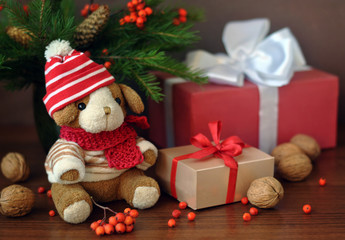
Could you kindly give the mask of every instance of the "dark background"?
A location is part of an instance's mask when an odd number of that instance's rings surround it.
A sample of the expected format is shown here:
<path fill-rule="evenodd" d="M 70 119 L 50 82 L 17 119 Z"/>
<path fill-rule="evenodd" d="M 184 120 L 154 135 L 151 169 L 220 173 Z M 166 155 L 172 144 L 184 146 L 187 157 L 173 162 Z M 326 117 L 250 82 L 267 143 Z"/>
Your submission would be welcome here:
<path fill-rule="evenodd" d="M 340 125 L 345 119 L 345 111 L 341 111 L 345 106 L 345 47 L 345 2 L 341 0 L 227 0 L 198 0 L 178 1 L 170 0 L 165 3 L 180 6 L 196 6 L 205 9 L 205 21 L 201 23 L 196 24 L 195 29 L 200 31 L 201 41 L 192 47 L 201 48 L 213 53 L 220 52 L 225 52 L 221 40 L 222 31 L 224 26 L 228 21 L 235 20 L 240 20 L 263 17 L 271 19 L 271 28 L 270 33 L 284 27 L 289 27 L 298 40 L 300 44 L 308 64 L 316 68 L 338 75 L 340 79 L 339 120 Z M 34 125 L 32 105 L 32 89 L 15 92 L 8 92 L 0 87 L 0 125 Z M 101 3 L 108 3 L 110 6 L 119 5 L 125 6 L 127 1 L 102 0 L 94 2 Z M 82 1 L 78 0 L 77 5 L 76 14 L 79 14 L 79 10 L 90 1 Z M 184 53 L 177 53 L 176 57 L 183 59 Z"/>

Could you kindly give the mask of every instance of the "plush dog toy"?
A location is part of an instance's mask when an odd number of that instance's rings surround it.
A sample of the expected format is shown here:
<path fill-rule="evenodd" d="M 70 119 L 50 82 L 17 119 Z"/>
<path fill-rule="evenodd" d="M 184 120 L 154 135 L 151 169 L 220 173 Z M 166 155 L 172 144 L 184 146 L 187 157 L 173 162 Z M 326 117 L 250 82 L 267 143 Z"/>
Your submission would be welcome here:
<path fill-rule="evenodd" d="M 134 113 L 139 114 L 143 112 L 144 106 L 138 94 L 131 88 L 122 84 L 116 84 L 114 78 L 103 66 L 94 62 L 81 52 L 72 49 L 68 41 L 60 40 L 54 40 L 46 49 L 45 55 L 47 62 L 45 67 L 46 85 L 46 94 L 43 100 L 49 114 L 61 128 L 60 137 L 50 150 L 46 159 L 45 166 L 49 181 L 52 183 L 52 197 L 59 215 L 68 223 L 80 223 L 86 220 L 92 211 L 93 206 L 90 196 L 96 201 L 105 202 L 122 199 L 132 206 L 141 209 L 152 207 L 157 201 L 160 195 L 160 190 L 157 182 L 153 179 L 144 175 L 143 171 L 155 163 L 157 156 L 157 149 L 153 144 L 139 137 L 132 126 L 147 127 L 146 117 L 126 116 L 126 104 Z"/>

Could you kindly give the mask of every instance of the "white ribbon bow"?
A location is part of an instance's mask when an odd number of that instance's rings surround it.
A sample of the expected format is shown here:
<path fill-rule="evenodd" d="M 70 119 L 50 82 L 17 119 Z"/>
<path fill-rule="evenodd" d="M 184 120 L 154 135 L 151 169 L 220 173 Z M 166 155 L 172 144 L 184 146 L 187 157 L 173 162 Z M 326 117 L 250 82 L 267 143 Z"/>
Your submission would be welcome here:
<path fill-rule="evenodd" d="M 244 79 L 244 75 L 253 82 L 262 85 L 279 87 L 288 84 L 295 70 L 305 65 L 305 60 L 303 54 L 297 41 L 291 32 L 288 28 L 284 28 L 264 38 L 268 34 L 270 23 L 268 19 L 255 19 L 251 20 L 230 22 L 226 24 L 223 34 L 223 41 L 227 54 L 220 54 L 214 55 L 202 50 L 198 50 L 188 53 L 186 62 L 193 69 L 200 69 L 204 70 L 209 78 L 209 81 L 221 84 L 228 84 L 238 86 L 243 86 Z"/>

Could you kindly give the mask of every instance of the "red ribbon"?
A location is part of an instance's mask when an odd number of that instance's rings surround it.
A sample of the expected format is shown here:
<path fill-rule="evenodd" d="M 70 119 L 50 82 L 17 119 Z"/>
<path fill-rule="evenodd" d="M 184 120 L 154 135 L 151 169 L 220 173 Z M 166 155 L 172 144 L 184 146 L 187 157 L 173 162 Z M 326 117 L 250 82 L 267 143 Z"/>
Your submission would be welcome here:
<path fill-rule="evenodd" d="M 205 157 L 211 155 L 223 159 L 226 166 L 230 167 L 230 174 L 227 193 L 226 203 L 230 203 L 233 202 L 234 198 L 236 184 L 238 165 L 234 158 L 242 153 L 242 148 L 246 147 L 246 144 L 237 136 L 231 136 L 220 143 L 220 135 L 222 123 L 219 121 L 209 122 L 208 125 L 215 145 L 213 145 L 209 139 L 204 135 L 200 133 L 195 136 L 191 138 L 191 144 L 202 149 L 196 152 L 173 158 L 171 173 L 170 181 L 171 193 L 173 197 L 177 198 L 176 187 L 175 183 L 176 181 L 176 177 L 177 167 L 178 161 L 191 158 L 197 159 L 201 159 Z"/>

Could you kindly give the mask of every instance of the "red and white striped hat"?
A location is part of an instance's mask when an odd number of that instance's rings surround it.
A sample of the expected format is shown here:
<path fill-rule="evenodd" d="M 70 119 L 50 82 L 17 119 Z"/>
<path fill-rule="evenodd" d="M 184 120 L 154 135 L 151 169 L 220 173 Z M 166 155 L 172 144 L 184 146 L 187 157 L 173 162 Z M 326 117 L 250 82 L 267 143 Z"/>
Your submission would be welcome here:
<path fill-rule="evenodd" d="M 43 99 L 47 110 L 51 118 L 55 112 L 63 108 L 69 104 L 83 98 L 98 89 L 105 86 L 109 85 L 115 81 L 114 77 L 110 74 L 104 66 L 94 62 L 83 53 L 72 49 L 69 42 L 61 39 L 52 41 L 46 48 L 45 55 L 47 61 L 45 67 L 46 94 Z"/>

